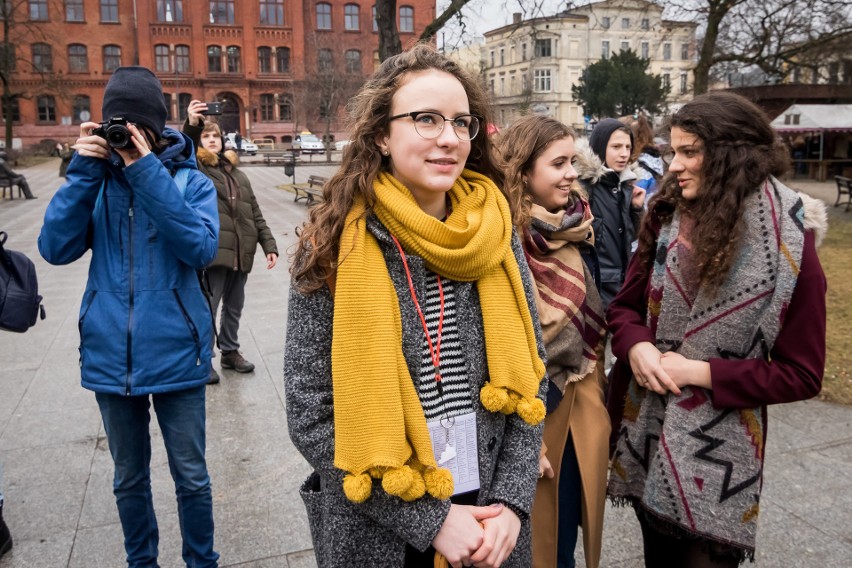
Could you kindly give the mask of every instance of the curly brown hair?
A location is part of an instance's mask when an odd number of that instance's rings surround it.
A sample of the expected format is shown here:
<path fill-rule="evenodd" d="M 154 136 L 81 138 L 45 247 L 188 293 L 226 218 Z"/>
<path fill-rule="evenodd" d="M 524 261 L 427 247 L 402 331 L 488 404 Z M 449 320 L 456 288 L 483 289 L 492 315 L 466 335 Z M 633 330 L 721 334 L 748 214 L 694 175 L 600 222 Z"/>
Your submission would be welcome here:
<path fill-rule="evenodd" d="M 771 176 L 782 176 L 790 166 L 787 153 L 763 111 L 744 97 L 726 92 L 711 92 L 694 98 L 671 117 L 669 128 L 679 128 L 699 138 L 703 142 L 702 185 L 695 200 L 683 200 L 676 173 L 668 172 L 662 179 L 659 190 L 649 203 L 649 215 L 645 216 L 640 230 L 637 254 L 642 264 L 647 270 L 656 252 L 656 224 L 670 220 L 677 208 L 687 212 L 695 222 L 690 237 L 701 281 L 713 292 L 723 283 L 735 259 L 742 237 L 741 220 L 746 199 L 759 190 L 764 181 Z"/>
<path fill-rule="evenodd" d="M 530 221 L 530 210 L 533 200 L 524 182 L 524 176 L 529 175 L 536 161 L 552 142 L 569 137 L 576 140 L 577 135 L 574 129 L 552 118 L 536 115 L 527 115 L 517 120 L 501 134 L 498 153 L 499 164 L 505 176 L 504 190 L 507 195 L 513 215 L 513 223 L 519 230 L 527 227 Z"/>
<path fill-rule="evenodd" d="M 654 147 L 654 136 L 650 122 L 646 116 L 640 113 L 634 119 L 634 115 L 626 116 L 619 119 L 622 123 L 628 126 L 633 131 L 634 144 L 630 161 L 636 161 L 646 148 Z"/>
<path fill-rule="evenodd" d="M 299 239 L 291 259 L 291 276 L 297 288 L 305 294 L 319 289 L 335 271 L 339 250 L 339 243 L 346 216 L 352 207 L 356 195 L 360 194 L 366 199 L 368 215 L 375 202 L 373 182 L 381 170 L 388 168 L 388 158 L 382 155 L 376 143 L 377 137 L 388 132 L 392 97 L 404 83 L 408 74 L 434 69 L 451 74 L 460 81 L 467 95 L 471 113 L 483 119 L 482 132 L 472 140 L 470 153 L 465 167 L 490 177 L 498 186 L 502 186 L 503 176 L 493 162 L 491 142 L 485 132 L 485 126 L 491 122 L 491 111 L 488 97 L 480 82 L 429 44 L 419 43 L 409 50 L 385 60 L 377 71 L 362 87 L 348 105 L 348 131 L 352 134 L 350 143 L 344 152 L 341 167 L 324 185 L 322 202 L 310 210 L 310 218 L 299 231 Z"/>

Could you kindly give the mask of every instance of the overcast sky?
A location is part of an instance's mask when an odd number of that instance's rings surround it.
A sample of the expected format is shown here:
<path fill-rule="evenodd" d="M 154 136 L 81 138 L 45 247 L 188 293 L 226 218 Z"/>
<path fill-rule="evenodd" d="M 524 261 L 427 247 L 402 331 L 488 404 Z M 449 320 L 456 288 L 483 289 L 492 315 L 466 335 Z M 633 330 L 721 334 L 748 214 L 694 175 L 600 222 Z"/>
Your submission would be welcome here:
<path fill-rule="evenodd" d="M 522 18 L 529 19 L 533 17 L 548 16 L 556 13 L 566 4 L 565 0 L 472 0 L 463 9 L 466 30 L 462 32 L 461 28 L 457 22 L 453 21 L 449 22 L 442 31 L 443 39 L 440 32 L 437 45 L 441 46 L 445 40 L 449 46 L 459 42 L 470 43 L 471 36 L 480 36 L 485 32 L 502 26 L 511 23 L 513 13 L 527 11 L 534 2 L 542 7 L 538 14 L 526 12 Z M 438 0 L 438 9 L 439 13 L 449 4 L 449 0 Z M 586 3 L 581 0 L 575 3 Z"/>

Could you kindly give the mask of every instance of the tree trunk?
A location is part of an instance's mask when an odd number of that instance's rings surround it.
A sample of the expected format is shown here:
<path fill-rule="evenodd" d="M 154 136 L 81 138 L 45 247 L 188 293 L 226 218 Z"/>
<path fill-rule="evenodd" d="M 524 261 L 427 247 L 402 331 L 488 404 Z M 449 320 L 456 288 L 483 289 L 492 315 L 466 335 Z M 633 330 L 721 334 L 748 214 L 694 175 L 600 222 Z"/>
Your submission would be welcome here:
<path fill-rule="evenodd" d="M 378 30 L 379 46 L 379 60 L 383 61 L 392 56 L 402 52 L 402 48 L 397 27 L 396 18 L 396 0 L 376 0 L 376 21 Z"/>
<path fill-rule="evenodd" d="M 709 13 L 708 11 L 706 32 L 702 43 L 698 61 L 694 70 L 694 95 L 702 94 L 708 92 L 710 70 L 713 65 L 720 25 L 735 3 L 725 0 L 713 0 L 708 3 Z"/>

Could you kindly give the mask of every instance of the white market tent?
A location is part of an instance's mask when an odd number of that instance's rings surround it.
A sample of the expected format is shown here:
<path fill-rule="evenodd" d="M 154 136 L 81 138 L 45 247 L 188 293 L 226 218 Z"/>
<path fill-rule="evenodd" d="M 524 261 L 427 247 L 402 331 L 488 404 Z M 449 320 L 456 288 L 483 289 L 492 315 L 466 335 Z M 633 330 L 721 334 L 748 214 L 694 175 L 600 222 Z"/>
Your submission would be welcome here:
<path fill-rule="evenodd" d="M 819 170 L 818 179 L 825 180 L 827 164 L 824 154 L 824 140 L 826 132 L 852 132 L 852 104 L 793 104 L 772 121 L 771 125 L 778 133 L 790 135 L 795 133 L 817 135 L 819 136 Z"/>

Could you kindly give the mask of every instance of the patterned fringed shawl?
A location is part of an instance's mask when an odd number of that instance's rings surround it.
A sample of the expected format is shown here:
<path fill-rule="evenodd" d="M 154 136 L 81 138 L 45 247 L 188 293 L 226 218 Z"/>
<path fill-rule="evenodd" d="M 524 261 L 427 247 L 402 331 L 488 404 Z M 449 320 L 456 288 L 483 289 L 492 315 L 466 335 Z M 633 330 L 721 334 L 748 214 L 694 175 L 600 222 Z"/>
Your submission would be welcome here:
<path fill-rule="evenodd" d="M 638 386 L 631 379 L 613 462 L 608 492 L 615 501 L 627 501 L 678 530 L 738 549 L 745 556 L 753 556 L 761 488 L 764 451 L 765 407 L 746 409 L 714 409 L 708 391 L 700 388 L 682 388 L 682 396 L 661 396 Z M 692 360 L 767 358 L 780 331 L 785 312 L 793 292 L 800 267 L 804 238 L 802 202 L 797 194 L 773 179 L 748 199 L 742 221 L 745 232 L 739 255 L 718 293 L 711 297 L 701 286 L 691 290 L 692 271 L 684 260 L 689 251 L 678 239 L 682 219 L 678 213 L 661 227 L 652 271 L 647 323 L 655 334 L 657 347 L 663 352 L 675 351 Z"/>

